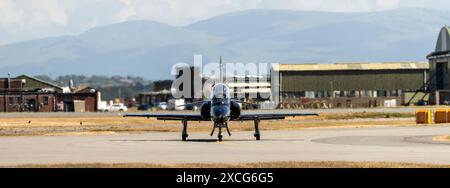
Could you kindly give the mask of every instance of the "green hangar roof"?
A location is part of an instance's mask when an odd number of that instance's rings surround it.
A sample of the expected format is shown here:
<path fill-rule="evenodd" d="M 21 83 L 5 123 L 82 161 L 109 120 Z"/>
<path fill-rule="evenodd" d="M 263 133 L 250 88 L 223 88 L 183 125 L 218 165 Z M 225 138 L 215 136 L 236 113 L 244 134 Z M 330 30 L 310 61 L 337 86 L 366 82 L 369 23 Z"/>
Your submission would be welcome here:
<path fill-rule="evenodd" d="M 385 63 L 346 63 L 324 64 L 282 64 L 273 67 L 273 71 L 336 71 L 343 70 L 341 71 L 348 70 L 400 70 L 423 69 L 429 69 L 429 64 L 425 62 L 387 62 Z"/>

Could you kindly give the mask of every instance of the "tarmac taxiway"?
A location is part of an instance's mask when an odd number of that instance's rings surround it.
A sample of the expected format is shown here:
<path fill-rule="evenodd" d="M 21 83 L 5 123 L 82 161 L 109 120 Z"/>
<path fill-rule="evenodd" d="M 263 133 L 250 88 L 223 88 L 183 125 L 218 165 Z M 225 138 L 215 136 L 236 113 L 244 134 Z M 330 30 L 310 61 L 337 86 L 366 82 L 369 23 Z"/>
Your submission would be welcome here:
<path fill-rule="evenodd" d="M 284 161 L 372 161 L 450 164 L 450 143 L 432 141 L 433 137 L 439 135 L 450 135 L 450 126 L 415 126 L 409 127 L 355 128 L 331 129 L 315 129 L 288 131 L 262 131 L 262 141 L 255 141 L 251 132 L 235 132 L 232 137 L 224 136 L 224 142 L 217 142 L 215 137 L 209 137 L 208 133 L 191 133 L 187 142 L 180 141 L 180 133 L 173 133 L 155 132 L 140 134 L 123 134 L 76 136 L 30 136 L 0 137 L 0 165 L 43 164 L 76 163 L 230 163 Z"/>

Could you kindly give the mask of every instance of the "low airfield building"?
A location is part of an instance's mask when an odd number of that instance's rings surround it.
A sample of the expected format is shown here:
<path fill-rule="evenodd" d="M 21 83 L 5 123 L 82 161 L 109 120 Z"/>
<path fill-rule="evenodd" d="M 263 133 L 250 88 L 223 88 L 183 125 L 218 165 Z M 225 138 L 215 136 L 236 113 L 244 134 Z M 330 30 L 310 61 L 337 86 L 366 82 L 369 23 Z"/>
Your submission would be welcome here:
<path fill-rule="evenodd" d="M 72 112 L 98 112 L 98 106 L 101 100 L 101 94 L 98 90 L 88 86 L 80 86 L 80 87 L 69 89 L 68 92 L 59 93 L 56 95 L 57 99 L 57 111 Z"/>
<path fill-rule="evenodd" d="M 70 89 L 61 87 L 51 83 L 26 75 L 22 75 L 14 78 L 0 78 L 0 112 L 55 112 L 59 111 L 72 112 L 96 112 L 98 109 L 98 103 L 100 100 L 100 93 L 98 90 L 88 87 L 82 87 Z"/>
<path fill-rule="evenodd" d="M 248 100 L 259 101 L 270 100 L 271 93 L 270 84 L 270 79 L 266 76 L 258 76 L 254 75 L 252 76 L 236 76 L 227 78 L 226 82 L 230 88 L 231 96 L 238 99 L 243 100 L 241 99 Z"/>
<path fill-rule="evenodd" d="M 16 78 L 0 78 L 0 112 L 49 112 L 56 111 L 56 94 L 62 92 L 62 88 L 53 84 L 33 78 L 28 76 L 23 75 Z"/>
<path fill-rule="evenodd" d="M 315 108 L 364 107 L 393 106 L 400 105 L 405 103 L 405 97 L 409 96 L 423 86 L 426 81 L 429 67 L 428 63 L 412 62 L 395 62 L 391 63 L 350 63 L 328 64 L 283 64 L 273 67 L 272 72 L 272 98 L 279 108 Z"/>
<path fill-rule="evenodd" d="M 140 106 L 147 105 L 151 106 L 149 107 L 154 107 L 158 106 L 161 102 L 167 102 L 171 99 L 173 98 L 172 95 L 171 91 L 165 89 L 165 90 L 150 92 L 141 92 L 137 97 L 137 101 Z"/>

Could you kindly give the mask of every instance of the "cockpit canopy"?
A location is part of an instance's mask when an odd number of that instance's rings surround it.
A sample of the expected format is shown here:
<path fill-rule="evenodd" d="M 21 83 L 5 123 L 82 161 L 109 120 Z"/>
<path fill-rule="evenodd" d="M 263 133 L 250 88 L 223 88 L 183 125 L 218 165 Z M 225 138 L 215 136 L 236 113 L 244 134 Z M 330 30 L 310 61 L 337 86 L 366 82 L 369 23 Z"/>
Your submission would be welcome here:
<path fill-rule="evenodd" d="M 230 97 L 230 93 L 229 88 L 227 85 L 223 84 L 217 84 L 213 86 L 212 91 L 212 97 L 211 97 L 213 104 L 222 103 L 227 103 Z"/>

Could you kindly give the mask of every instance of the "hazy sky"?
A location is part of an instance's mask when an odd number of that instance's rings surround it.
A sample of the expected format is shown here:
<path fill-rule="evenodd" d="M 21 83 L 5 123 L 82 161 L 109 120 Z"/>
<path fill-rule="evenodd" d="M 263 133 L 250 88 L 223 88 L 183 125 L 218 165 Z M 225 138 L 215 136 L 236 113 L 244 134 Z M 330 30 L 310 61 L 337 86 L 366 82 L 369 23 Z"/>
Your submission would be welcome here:
<path fill-rule="evenodd" d="M 409 7 L 416 7 L 440 9 L 446 8 L 450 11 L 450 0 L 313 0 L 199 0 L 0 0 L 0 44 L 45 37 L 72 34 L 78 34 L 90 28 L 130 20 L 144 19 L 157 21 L 179 26 L 187 24 L 214 16 L 233 11 L 249 9 L 279 9 L 302 10 L 336 11 L 341 12 L 375 11 Z"/>

